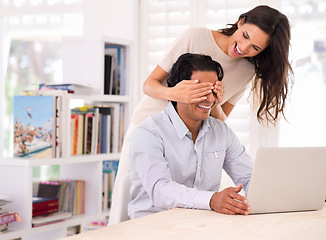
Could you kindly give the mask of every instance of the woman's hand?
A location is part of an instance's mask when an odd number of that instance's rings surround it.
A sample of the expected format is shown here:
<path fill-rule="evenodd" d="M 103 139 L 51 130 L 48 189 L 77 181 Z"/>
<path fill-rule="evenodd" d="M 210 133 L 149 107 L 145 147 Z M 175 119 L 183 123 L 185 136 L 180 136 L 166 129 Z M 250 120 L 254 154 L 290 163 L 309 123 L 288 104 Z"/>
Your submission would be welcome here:
<path fill-rule="evenodd" d="M 184 80 L 180 82 L 175 86 L 171 88 L 170 87 L 169 93 L 168 100 L 185 103 L 197 103 L 206 100 L 206 95 L 210 93 L 211 93 L 212 89 L 214 92 L 214 86 L 213 84 L 208 82 L 200 83 L 196 80 Z"/>
<path fill-rule="evenodd" d="M 224 86 L 222 81 L 216 81 L 214 85 L 214 89 L 213 90 L 215 93 L 217 97 L 218 103 L 222 104 L 220 103 L 222 103 L 224 99 L 224 95 L 225 91 L 224 90 Z"/>
<path fill-rule="evenodd" d="M 216 95 L 217 99 L 217 104 L 215 104 L 211 111 L 210 115 L 222 121 L 225 121 L 232 110 L 233 109 L 233 105 L 229 104 L 228 102 L 223 103 L 224 95 L 225 92 L 223 82 L 219 81 L 216 81 L 214 85 L 214 87 L 213 91 Z M 221 106 L 222 102 L 223 104 L 223 107 L 222 104 Z"/>

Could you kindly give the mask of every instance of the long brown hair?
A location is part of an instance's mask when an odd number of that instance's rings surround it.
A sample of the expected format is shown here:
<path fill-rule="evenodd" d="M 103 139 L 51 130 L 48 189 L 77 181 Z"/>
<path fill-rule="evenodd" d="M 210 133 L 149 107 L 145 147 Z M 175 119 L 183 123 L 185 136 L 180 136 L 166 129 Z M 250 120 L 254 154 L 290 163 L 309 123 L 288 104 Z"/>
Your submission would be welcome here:
<path fill-rule="evenodd" d="M 248 60 L 254 64 L 256 74 L 252 84 L 252 92 L 258 99 L 257 114 L 257 118 L 259 122 L 265 121 L 275 124 L 279 117 L 280 112 L 284 117 L 284 110 L 286 99 L 288 95 L 290 86 L 290 82 L 292 86 L 292 76 L 293 72 L 288 59 L 291 35 L 289 22 L 286 16 L 277 10 L 265 5 L 260 5 L 251 10 L 246 13 L 240 15 L 238 21 L 233 24 L 229 24 L 230 28 L 224 28 L 219 31 L 225 35 L 230 36 L 238 29 L 237 23 L 241 20 L 244 23 L 254 24 L 269 35 L 269 39 L 268 46 L 260 53 L 253 57 L 249 57 Z"/>

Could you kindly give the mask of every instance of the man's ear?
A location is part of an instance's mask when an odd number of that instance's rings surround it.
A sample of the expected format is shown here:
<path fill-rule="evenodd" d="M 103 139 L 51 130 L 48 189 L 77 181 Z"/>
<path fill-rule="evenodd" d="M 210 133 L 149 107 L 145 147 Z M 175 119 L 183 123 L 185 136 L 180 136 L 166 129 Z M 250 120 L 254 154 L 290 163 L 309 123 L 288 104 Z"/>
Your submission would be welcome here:
<path fill-rule="evenodd" d="M 245 21 L 245 17 L 242 17 L 242 18 L 238 20 L 237 25 L 238 28 L 240 28 Z"/>

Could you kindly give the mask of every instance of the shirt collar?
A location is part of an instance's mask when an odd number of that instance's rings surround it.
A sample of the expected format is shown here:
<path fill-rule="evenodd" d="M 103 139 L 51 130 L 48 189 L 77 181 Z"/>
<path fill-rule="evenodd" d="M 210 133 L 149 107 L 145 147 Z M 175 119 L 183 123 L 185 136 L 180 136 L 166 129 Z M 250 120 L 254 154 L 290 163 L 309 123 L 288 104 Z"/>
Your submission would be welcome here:
<path fill-rule="evenodd" d="M 176 110 L 171 102 L 170 101 L 165 111 L 169 117 L 180 139 L 181 139 L 189 133 L 189 130 L 183 121 L 178 114 Z M 199 138 L 203 136 L 208 130 L 209 129 L 211 129 L 209 121 L 205 120 L 202 124 L 197 138 Z"/>

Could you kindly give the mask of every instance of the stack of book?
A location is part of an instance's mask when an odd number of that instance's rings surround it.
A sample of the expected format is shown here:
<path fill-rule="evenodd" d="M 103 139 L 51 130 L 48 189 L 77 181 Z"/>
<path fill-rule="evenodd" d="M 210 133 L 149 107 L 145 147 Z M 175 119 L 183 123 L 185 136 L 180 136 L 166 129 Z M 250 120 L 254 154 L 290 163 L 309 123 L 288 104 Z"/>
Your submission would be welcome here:
<path fill-rule="evenodd" d="M 34 93 L 43 95 L 22 95 L 14 97 L 14 109 L 13 152 L 15 157 L 51 158 L 60 157 L 69 154 L 68 149 L 70 149 L 70 155 L 106 153 L 116 153 L 120 151 L 122 146 L 124 131 L 124 104 L 118 103 L 108 103 L 103 105 L 87 106 L 79 108 L 75 108 L 71 110 L 71 128 L 70 137 L 71 141 L 67 142 L 66 134 L 63 126 L 68 123 L 64 122 L 68 114 L 68 110 L 62 106 L 67 106 L 67 92 L 61 92 L 64 90 L 55 90 L 51 91 L 46 90 Z"/>
<path fill-rule="evenodd" d="M 7 204 L 12 202 L 11 198 L 8 196 L 0 196 L 0 234 L 4 231 L 8 229 L 8 224 L 17 221 L 21 221 L 21 220 L 18 215 L 18 213 L 9 212 L 9 210 L 4 206 Z"/>
<path fill-rule="evenodd" d="M 84 210 L 85 188 L 85 180 L 74 180 L 70 179 L 68 180 L 57 180 L 42 182 L 38 184 L 37 198 L 35 198 L 35 203 L 43 206 L 46 205 L 48 210 L 54 212 L 58 211 L 59 212 L 69 212 L 73 215 L 83 214 Z M 34 212 L 37 213 L 37 207 Z M 46 202 L 42 204 L 42 200 Z"/>
<path fill-rule="evenodd" d="M 74 215 L 84 214 L 85 210 L 84 211 L 85 199 L 85 180 L 55 180 L 51 181 L 41 182 L 36 185 L 38 189 L 36 190 L 37 196 L 33 198 L 33 213 L 32 226 L 34 227 L 41 226 L 52 223 L 64 220 Z"/>
<path fill-rule="evenodd" d="M 85 106 L 81 108 L 75 108 L 71 110 L 71 155 L 89 154 L 106 153 L 116 153 L 121 151 L 122 141 L 123 143 L 124 121 L 124 105 L 119 103 L 108 103 L 100 106 L 95 105 L 91 106 Z"/>
<path fill-rule="evenodd" d="M 41 215 L 44 215 L 55 212 L 58 212 L 59 203 L 58 198 L 47 198 L 37 197 L 33 197 L 32 211 L 32 215 L 33 217 Z"/>
<path fill-rule="evenodd" d="M 67 91 L 67 93 L 71 93 L 84 95 L 88 95 L 93 93 L 93 89 L 90 87 L 84 85 L 76 84 L 72 84 L 66 83 L 68 84 L 40 84 L 38 90 L 60 90 Z"/>

